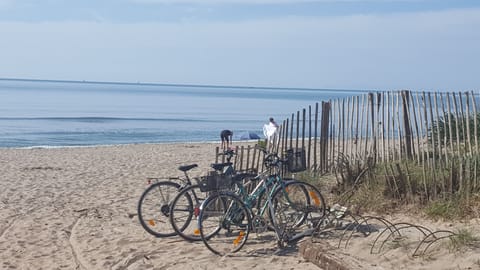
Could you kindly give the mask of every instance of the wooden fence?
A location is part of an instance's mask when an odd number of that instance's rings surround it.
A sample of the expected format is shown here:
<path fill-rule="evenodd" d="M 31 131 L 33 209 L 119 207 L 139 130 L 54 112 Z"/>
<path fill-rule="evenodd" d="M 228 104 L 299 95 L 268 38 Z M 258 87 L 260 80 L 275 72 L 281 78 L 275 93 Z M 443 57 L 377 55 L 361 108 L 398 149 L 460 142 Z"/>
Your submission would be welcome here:
<path fill-rule="evenodd" d="M 423 168 L 424 174 L 431 174 L 436 179 L 439 172 L 451 174 L 439 178 L 450 178 L 450 182 L 442 186 L 442 190 L 448 188 L 455 189 L 454 185 L 471 189 L 480 188 L 477 171 L 479 151 L 479 134 L 477 106 L 478 96 L 473 91 L 457 93 L 395 91 L 391 92 L 375 92 L 345 98 L 320 102 L 294 113 L 280 125 L 278 136 L 274 142 L 268 145 L 269 150 L 284 154 L 289 149 L 305 149 L 307 167 L 313 172 L 322 173 L 335 172 L 338 168 L 340 160 L 347 161 L 352 164 L 369 161 L 375 164 L 391 164 L 406 161 L 410 161 Z M 252 147 L 238 148 L 237 165 L 243 168 L 261 169 L 261 154 Z M 454 184 L 452 178 L 458 178 L 458 184 Z"/>
<path fill-rule="evenodd" d="M 249 171 L 258 172 L 263 170 L 263 160 L 264 154 L 257 149 L 255 145 L 246 145 L 244 146 L 235 146 L 234 150 L 236 154 L 231 162 L 233 162 L 233 165 L 236 171 Z M 216 147 L 216 154 L 215 163 L 221 163 L 226 162 L 225 157 L 222 152 L 220 147 Z"/>

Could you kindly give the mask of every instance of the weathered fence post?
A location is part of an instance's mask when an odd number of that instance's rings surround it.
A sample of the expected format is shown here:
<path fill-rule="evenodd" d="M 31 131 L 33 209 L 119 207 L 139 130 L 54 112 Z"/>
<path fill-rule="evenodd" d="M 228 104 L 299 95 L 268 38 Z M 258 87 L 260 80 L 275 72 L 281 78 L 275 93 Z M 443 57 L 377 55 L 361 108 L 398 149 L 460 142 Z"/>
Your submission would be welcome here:
<path fill-rule="evenodd" d="M 314 122 L 315 120 L 314 127 L 314 145 L 313 149 L 314 162 L 313 166 L 315 171 L 317 170 L 319 165 L 317 162 L 317 148 L 318 124 L 318 103 L 317 101 L 315 108 L 315 113 Z"/>
<path fill-rule="evenodd" d="M 320 143 L 320 161 L 322 172 L 330 171 L 329 170 L 328 166 L 327 168 L 328 146 L 329 128 L 331 103 L 329 102 L 322 102 L 322 116 L 321 120 Z"/>
<path fill-rule="evenodd" d="M 402 102 L 404 130 L 405 142 L 406 151 L 406 155 L 408 159 L 412 159 L 413 155 L 412 150 L 412 133 L 410 125 L 409 109 L 410 105 L 409 100 L 409 95 L 410 95 L 409 91 L 405 90 L 401 92 L 402 98 Z"/>

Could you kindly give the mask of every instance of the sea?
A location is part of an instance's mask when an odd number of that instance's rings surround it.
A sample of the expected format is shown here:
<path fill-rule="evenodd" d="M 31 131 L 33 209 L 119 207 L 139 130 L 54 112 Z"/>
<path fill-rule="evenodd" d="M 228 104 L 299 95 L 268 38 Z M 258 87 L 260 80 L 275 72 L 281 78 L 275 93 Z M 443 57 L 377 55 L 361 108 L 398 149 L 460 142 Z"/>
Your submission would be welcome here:
<path fill-rule="evenodd" d="M 271 116 L 279 123 L 298 111 L 311 106 L 313 111 L 317 102 L 349 96 L 353 96 L 366 92 L 359 90 L 345 90 L 250 87 L 145 83 L 135 83 L 10 79 L 0 79 L 0 148 L 36 148 L 90 146 L 147 143 L 194 142 L 209 142 L 220 141 L 220 130 L 227 129 L 234 131 L 233 140 L 239 140 L 244 133 L 254 133 L 263 138 L 262 128 Z"/>

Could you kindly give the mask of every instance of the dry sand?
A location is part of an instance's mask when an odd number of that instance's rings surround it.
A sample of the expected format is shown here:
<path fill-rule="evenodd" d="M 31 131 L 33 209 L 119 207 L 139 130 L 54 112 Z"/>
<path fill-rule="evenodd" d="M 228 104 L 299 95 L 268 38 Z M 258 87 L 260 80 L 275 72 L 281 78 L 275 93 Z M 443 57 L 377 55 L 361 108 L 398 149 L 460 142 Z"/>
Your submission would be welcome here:
<path fill-rule="evenodd" d="M 320 269 L 315 265 L 303 259 L 296 246 L 279 251 L 274 241 L 249 241 L 238 254 L 228 257 L 219 257 L 210 252 L 201 242 L 188 243 L 178 237 L 156 238 L 145 232 L 139 223 L 136 211 L 138 199 L 145 188 L 147 177 L 179 176 L 178 166 L 197 162 L 200 166 L 192 171 L 193 176 L 205 175 L 214 159 L 215 148 L 219 144 L 201 143 L 184 144 L 153 144 L 75 148 L 41 149 L 0 149 L 0 269 L 306 269 Z M 412 258 L 410 249 L 388 243 L 380 254 L 371 255 L 369 251 L 375 236 L 373 234 L 366 238 L 353 236 L 347 248 L 332 250 L 340 259 L 349 257 L 356 258 L 368 269 L 480 269 L 480 254 L 477 249 L 465 249 L 461 253 L 449 252 L 446 247 L 425 257 Z M 478 222 L 461 224 L 428 222 L 405 216 L 385 217 L 393 222 L 405 221 L 418 224 L 432 229 L 446 229 L 455 231 L 460 228 L 472 230 L 480 236 Z M 269 235 L 262 235 L 256 240 L 269 239 Z M 336 246 L 338 240 L 330 239 L 331 246 Z"/>
<path fill-rule="evenodd" d="M 154 144 L 75 148 L 41 149 L 0 149 L 0 269 L 319 269 L 315 265 L 302 259 L 295 247 L 278 252 L 274 241 L 263 241 L 259 244 L 246 244 L 241 252 L 232 257 L 219 257 L 210 252 L 202 242 L 188 243 L 178 237 L 156 238 L 145 232 L 139 223 L 136 213 L 137 202 L 142 192 L 147 186 L 146 177 L 179 176 L 181 172 L 176 169 L 180 165 L 198 163 L 200 167 L 191 171 L 194 176 L 206 173 L 214 159 L 215 148 L 218 144 Z"/>

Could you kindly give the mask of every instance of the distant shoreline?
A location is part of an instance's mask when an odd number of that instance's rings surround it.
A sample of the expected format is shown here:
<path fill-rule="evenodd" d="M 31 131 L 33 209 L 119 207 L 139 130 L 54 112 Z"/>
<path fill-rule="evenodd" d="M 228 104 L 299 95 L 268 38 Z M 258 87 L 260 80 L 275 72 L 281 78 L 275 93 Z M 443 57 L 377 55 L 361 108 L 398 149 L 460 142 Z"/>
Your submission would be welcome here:
<path fill-rule="evenodd" d="M 213 140 L 211 141 L 186 141 L 164 142 L 156 142 L 134 143 L 112 144 L 85 145 L 73 145 L 57 146 L 41 145 L 35 146 L 13 147 L 0 147 L 0 150 L 20 150 L 41 149 L 65 149 L 86 148 L 109 147 L 123 147 L 143 145 L 153 145 L 151 146 L 160 145 L 186 145 L 184 144 L 191 145 L 216 144 L 221 145 L 221 140 Z M 233 140 L 233 148 L 237 144 L 246 144 L 259 141 L 257 140 Z"/>
<path fill-rule="evenodd" d="M 128 146 L 141 145 L 167 145 L 190 144 L 220 144 L 220 141 L 197 141 L 193 142 L 187 141 L 177 141 L 175 142 L 156 142 L 134 143 L 129 143 L 109 144 L 75 145 L 42 145 L 30 146 L 14 147 L 16 146 L 10 147 L 0 147 L 0 150 L 16 149 L 17 150 L 26 149 L 24 150 L 33 149 L 58 149 L 81 148 L 85 148 L 108 147 Z"/>

